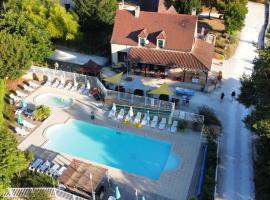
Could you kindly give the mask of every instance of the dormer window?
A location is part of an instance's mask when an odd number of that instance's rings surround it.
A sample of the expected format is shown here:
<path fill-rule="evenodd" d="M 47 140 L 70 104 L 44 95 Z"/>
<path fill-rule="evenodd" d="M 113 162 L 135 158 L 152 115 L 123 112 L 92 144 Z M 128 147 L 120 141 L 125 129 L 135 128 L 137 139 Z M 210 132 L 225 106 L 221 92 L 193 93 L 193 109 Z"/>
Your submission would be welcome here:
<path fill-rule="evenodd" d="M 139 46 L 140 46 L 144 47 L 146 42 L 146 38 L 143 38 L 139 37 Z"/>
<path fill-rule="evenodd" d="M 163 39 L 158 39 L 157 42 L 157 47 L 162 49 L 163 47 L 164 49 L 165 41 L 164 39 Z"/>

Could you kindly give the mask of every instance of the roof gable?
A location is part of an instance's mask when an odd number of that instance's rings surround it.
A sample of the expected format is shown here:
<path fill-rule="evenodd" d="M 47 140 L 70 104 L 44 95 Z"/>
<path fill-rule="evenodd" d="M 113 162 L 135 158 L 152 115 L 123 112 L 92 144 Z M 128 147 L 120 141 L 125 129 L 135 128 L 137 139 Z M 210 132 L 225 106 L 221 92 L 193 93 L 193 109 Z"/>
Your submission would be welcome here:
<path fill-rule="evenodd" d="M 174 14 L 164 13 L 148 12 L 140 11 L 139 17 L 135 18 L 134 14 L 132 12 L 125 10 L 118 10 L 116 14 L 114 27 L 112 36 L 111 43 L 116 44 L 121 44 L 133 46 L 137 46 L 138 40 L 138 36 L 142 30 L 147 29 L 149 43 L 146 47 L 155 48 L 156 46 L 156 40 L 158 35 L 163 31 L 166 33 L 166 49 L 186 52 L 190 52 L 193 44 L 195 31 L 196 29 L 197 17 L 192 15 Z"/>

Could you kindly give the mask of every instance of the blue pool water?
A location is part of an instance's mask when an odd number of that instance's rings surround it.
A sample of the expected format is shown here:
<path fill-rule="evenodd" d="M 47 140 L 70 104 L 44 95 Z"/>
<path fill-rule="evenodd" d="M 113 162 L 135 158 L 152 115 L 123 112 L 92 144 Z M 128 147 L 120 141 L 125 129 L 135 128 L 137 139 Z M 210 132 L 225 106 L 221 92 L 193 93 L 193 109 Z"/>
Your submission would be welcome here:
<path fill-rule="evenodd" d="M 175 169 L 178 165 L 179 161 L 171 151 L 171 144 L 157 140 L 144 137 L 129 133 L 122 132 L 112 129 L 77 120 L 69 120 L 67 124 L 56 125 L 47 129 L 46 133 L 49 140 L 45 147 L 55 151 L 68 154 L 112 167 L 120 169 L 127 172 L 147 177 L 151 179 L 157 180 L 162 172 Z"/>
<path fill-rule="evenodd" d="M 46 105 L 51 107 L 60 108 L 66 108 L 70 106 L 73 102 L 72 98 L 64 97 L 60 95 L 48 93 L 44 93 L 36 97 L 35 100 L 36 104 L 41 105 Z"/>

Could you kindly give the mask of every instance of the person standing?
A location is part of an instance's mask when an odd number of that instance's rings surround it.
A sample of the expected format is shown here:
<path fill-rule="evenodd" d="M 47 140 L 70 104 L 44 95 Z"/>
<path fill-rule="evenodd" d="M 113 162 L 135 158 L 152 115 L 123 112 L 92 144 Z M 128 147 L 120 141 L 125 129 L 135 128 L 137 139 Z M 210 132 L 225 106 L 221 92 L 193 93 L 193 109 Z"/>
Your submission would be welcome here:
<path fill-rule="evenodd" d="M 231 101 L 233 102 L 235 100 L 236 92 L 233 90 L 231 94 L 231 99 L 232 97 Z"/>
<path fill-rule="evenodd" d="M 224 92 L 222 92 L 220 98 L 221 103 L 222 102 L 224 98 L 225 95 Z"/>

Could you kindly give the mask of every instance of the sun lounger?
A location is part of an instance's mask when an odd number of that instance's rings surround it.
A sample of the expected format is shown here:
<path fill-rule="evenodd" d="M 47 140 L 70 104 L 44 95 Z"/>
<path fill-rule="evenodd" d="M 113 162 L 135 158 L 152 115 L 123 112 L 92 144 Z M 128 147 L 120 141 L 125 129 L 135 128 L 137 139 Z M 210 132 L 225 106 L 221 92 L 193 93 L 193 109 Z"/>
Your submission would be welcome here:
<path fill-rule="evenodd" d="M 132 120 L 132 119 L 129 114 L 126 114 L 125 119 L 124 121 L 129 122 Z"/>
<path fill-rule="evenodd" d="M 175 132 L 176 132 L 178 124 L 178 121 L 173 121 L 173 123 L 170 129 L 170 132 L 174 133 Z"/>
<path fill-rule="evenodd" d="M 72 91 L 77 91 L 78 89 L 78 84 L 73 84 L 73 87 L 69 90 Z"/>
<path fill-rule="evenodd" d="M 70 90 L 72 86 L 72 83 L 71 82 L 67 82 L 69 83 L 63 88 L 66 90 Z"/>
<path fill-rule="evenodd" d="M 24 85 L 22 86 L 25 91 L 30 92 L 34 91 L 34 89 L 26 85 Z"/>
<path fill-rule="evenodd" d="M 144 117 L 141 122 L 141 125 L 145 126 L 147 123 L 147 114 L 145 114 Z"/>
<path fill-rule="evenodd" d="M 82 93 L 82 94 L 87 95 L 91 94 L 89 93 L 89 89 L 85 88 Z"/>
<path fill-rule="evenodd" d="M 65 165 L 64 167 L 63 165 L 60 169 L 55 171 L 54 176 L 61 176 L 64 172 L 66 169 Z"/>
<path fill-rule="evenodd" d="M 124 116 L 125 113 L 123 108 L 121 108 L 118 114 L 117 119 L 118 120 L 122 120 Z"/>
<path fill-rule="evenodd" d="M 158 120 L 158 116 L 154 116 L 152 121 L 151 122 L 151 128 L 155 128 L 157 126 Z"/>
<path fill-rule="evenodd" d="M 85 84 L 82 84 L 78 90 L 79 93 L 83 93 L 83 91 L 84 91 L 86 87 Z"/>
<path fill-rule="evenodd" d="M 50 168 L 51 163 L 47 160 L 46 162 L 41 165 L 37 168 L 37 171 L 43 173 L 44 172 L 49 168 Z"/>
<path fill-rule="evenodd" d="M 18 90 L 16 90 L 16 92 L 17 96 L 21 97 L 24 98 L 22 97 L 27 97 L 27 94 L 24 93 Z"/>
<path fill-rule="evenodd" d="M 45 84 L 43 85 L 46 86 L 52 86 L 52 82 L 48 80 L 47 80 Z"/>
<path fill-rule="evenodd" d="M 58 170 L 60 166 L 58 164 L 54 164 L 49 170 L 48 169 L 46 173 L 50 175 L 54 174 L 57 170 L 57 168 Z"/>
<path fill-rule="evenodd" d="M 141 119 L 141 112 L 137 112 L 136 116 L 134 120 L 134 124 L 136 124 L 140 123 Z"/>
<path fill-rule="evenodd" d="M 39 167 L 43 162 L 43 160 L 38 158 L 39 159 L 37 159 L 30 164 L 29 169 L 32 170 L 33 170 Z"/>
<path fill-rule="evenodd" d="M 39 87 L 39 85 L 31 81 L 28 81 L 29 86 L 35 88 Z"/>
<path fill-rule="evenodd" d="M 31 129 L 35 128 L 35 125 L 30 123 L 31 122 L 29 122 L 25 120 L 23 120 L 22 123 L 25 128 Z"/>
<path fill-rule="evenodd" d="M 165 128 L 167 120 L 165 119 L 167 118 L 162 118 L 162 119 L 159 124 L 159 129 L 162 130 Z"/>
<path fill-rule="evenodd" d="M 52 85 L 53 88 L 57 88 L 58 87 L 60 83 L 59 80 L 55 80 L 55 81 Z"/>
<path fill-rule="evenodd" d="M 17 102 L 21 100 L 20 98 L 11 93 L 10 95 L 9 93 L 9 97 L 14 101 Z"/>
<path fill-rule="evenodd" d="M 17 134 L 22 136 L 26 136 L 28 133 L 25 129 L 17 127 L 16 126 L 15 130 Z"/>
<path fill-rule="evenodd" d="M 65 88 L 64 87 L 65 82 L 63 83 L 64 82 L 59 82 L 61 83 L 56 87 L 59 89 Z"/>
<path fill-rule="evenodd" d="M 117 111 L 112 110 L 114 109 L 112 108 L 108 115 L 109 118 L 111 118 L 115 116 L 116 112 Z"/>

